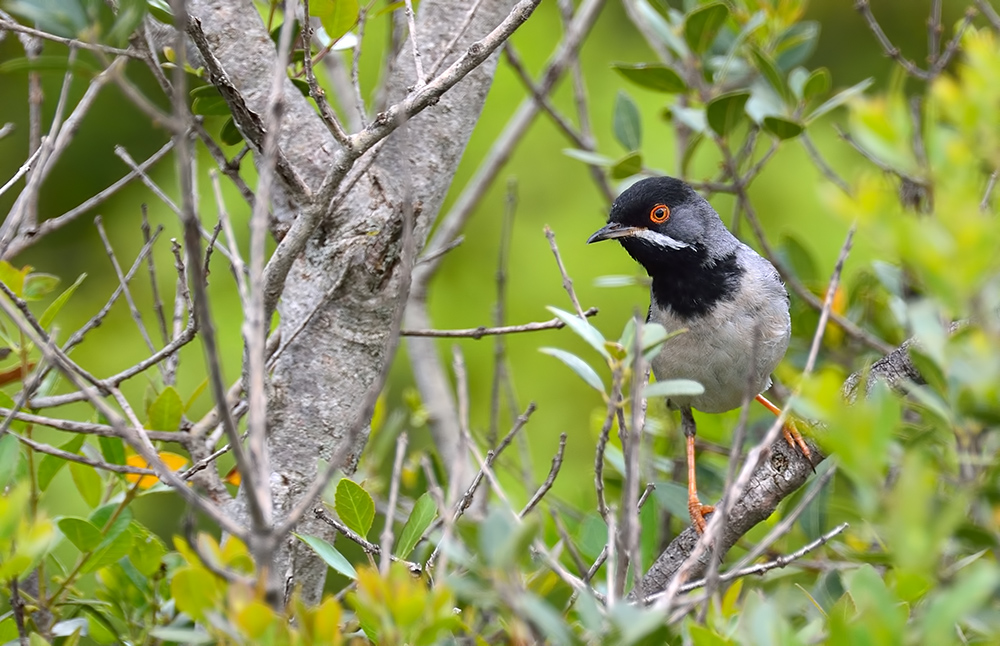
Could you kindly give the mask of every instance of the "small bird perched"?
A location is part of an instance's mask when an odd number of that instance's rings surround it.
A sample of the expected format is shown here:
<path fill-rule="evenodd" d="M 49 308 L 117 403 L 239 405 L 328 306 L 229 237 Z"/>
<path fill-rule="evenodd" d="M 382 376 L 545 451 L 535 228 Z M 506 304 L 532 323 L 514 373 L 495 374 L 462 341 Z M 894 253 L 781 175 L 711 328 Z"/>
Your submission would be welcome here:
<path fill-rule="evenodd" d="M 668 332 L 688 330 L 667 342 L 650 364 L 657 380 L 684 378 L 696 381 L 704 387 L 703 395 L 670 397 L 668 407 L 679 409 L 687 445 L 689 510 L 692 522 L 700 533 L 706 528 L 705 516 L 715 509 L 699 502 L 695 479 L 694 438 L 697 431 L 691 408 L 708 413 L 722 413 L 739 407 L 746 392 L 761 393 L 771 386 L 771 374 L 786 352 L 790 336 L 789 298 L 777 272 L 769 262 L 731 234 L 711 205 L 685 182 L 671 177 L 656 177 L 638 181 L 619 196 L 612 205 L 608 224 L 589 237 L 588 243 L 616 239 L 652 278 L 650 310 L 646 321 L 662 325 Z M 784 428 L 785 438 L 808 458 L 811 452 L 791 423 Z M 759 394 L 756 399 L 777 415 L 781 411 Z"/>

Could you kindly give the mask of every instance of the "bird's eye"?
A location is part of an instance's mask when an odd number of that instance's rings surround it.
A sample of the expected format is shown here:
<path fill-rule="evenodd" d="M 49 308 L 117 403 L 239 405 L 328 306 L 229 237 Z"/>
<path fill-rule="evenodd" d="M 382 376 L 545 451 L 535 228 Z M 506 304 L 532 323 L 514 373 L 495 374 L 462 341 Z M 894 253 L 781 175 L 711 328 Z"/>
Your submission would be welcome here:
<path fill-rule="evenodd" d="M 670 217 L 670 211 L 669 207 L 663 204 L 656 204 L 650 212 L 649 216 L 651 221 L 655 223 L 663 223 Z"/>

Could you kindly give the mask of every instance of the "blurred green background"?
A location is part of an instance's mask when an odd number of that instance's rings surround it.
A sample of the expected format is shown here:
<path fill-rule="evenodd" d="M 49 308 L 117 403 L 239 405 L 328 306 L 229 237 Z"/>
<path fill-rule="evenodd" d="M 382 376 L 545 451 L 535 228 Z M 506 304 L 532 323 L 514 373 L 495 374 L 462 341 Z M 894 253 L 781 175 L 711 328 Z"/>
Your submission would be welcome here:
<path fill-rule="evenodd" d="M 431 313 L 436 328 L 472 327 L 492 323 L 499 238 L 509 179 L 516 185 L 517 206 L 509 271 L 507 323 L 550 319 L 546 304 L 571 309 L 542 229 L 551 225 L 583 306 L 601 308 L 593 323 L 610 338 L 616 338 L 633 312 L 645 312 L 649 297 L 643 287 L 599 288 L 594 279 L 607 274 L 639 275 L 640 270 L 617 245 L 586 246 L 584 242 L 606 219 L 606 207 L 585 166 L 561 153 L 571 144 L 541 115 L 473 215 L 461 246 L 449 253 L 431 288 Z M 165 227 L 155 251 L 160 291 L 169 302 L 175 289 L 169 238 L 181 236 L 178 218 L 148 190 L 137 181 L 89 214 L 21 254 L 13 263 L 56 275 L 68 286 L 81 272 L 89 275 L 59 319 L 63 339 L 99 309 L 116 286 L 116 278 L 91 220 L 101 214 L 122 265 L 130 264 L 141 247 L 140 204 L 148 204 L 150 220 Z M 595 416 L 603 417 L 604 402 L 561 363 L 538 352 L 539 346 L 556 346 L 595 360 L 587 346 L 566 330 L 505 338 L 520 409 L 533 400 L 539 407 L 527 427 L 536 478 L 543 478 L 561 431 L 570 435 L 563 472 L 554 493 L 577 504 L 591 496 Z M 128 172 L 112 150 L 120 144 L 137 160 L 143 160 L 167 141 L 166 131 L 154 127 L 112 86 L 107 86 L 41 192 L 39 219 L 54 217 L 75 206 Z M 753 200 L 770 240 L 777 245 L 792 238 L 810 253 L 819 276 L 829 276 L 849 223 L 828 206 L 829 183 L 820 176 L 797 141 L 786 142 L 751 189 Z M 675 155 L 670 126 L 662 120 L 663 96 L 629 86 L 611 68 L 610 63 L 652 61 L 654 57 L 616 2 L 607 4 L 581 55 L 599 152 L 615 158 L 624 153 L 610 132 L 615 95 L 624 88 L 640 106 L 643 118 L 643 154 L 648 167 L 673 172 Z M 870 77 L 887 81 L 893 64 L 882 52 L 849 1 L 810 2 L 805 17 L 822 23 L 818 49 L 806 64 L 830 68 L 836 90 Z M 96 375 L 105 376 L 132 364 L 148 353 L 122 300 L 72 356 Z M 445 210 L 463 187 L 526 92 L 502 61 L 485 108 L 456 176 Z M 210 295 L 229 382 L 238 377 L 241 353 L 239 304 L 232 276 L 222 256 L 213 258 Z M 28 143 L 27 75 L 0 73 L 0 123 L 13 122 L 18 129 L 0 142 L 0 178 L 9 178 L 25 160 Z M 873 3 L 873 10 L 892 40 L 913 60 L 924 61 L 927 46 L 925 21 L 931 1 L 890 0 Z M 561 31 L 556 3 L 545 1 L 513 40 L 532 74 L 542 69 Z M 458 341 L 468 363 L 474 432 L 482 438 L 488 425 L 493 341 Z M 827 123 L 812 131 L 826 158 L 849 178 L 868 164 L 837 138 Z M 378 81 L 379 51 L 385 31 L 384 18 L 369 23 L 362 60 L 362 84 L 369 92 Z M 182 507 L 168 495 L 137 510 L 140 520 L 161 532 L 170 532 Z M 196 342 L 183 350 L 178 382 L 182 397 L 188 397 L 205 378 L 201 350 Z M 405 408 L 412 382 L 403 344 L 386 391 L 389 410 Z M 79 506 L 68 471 L 64 470 L 46 498 L 52 514 L 67 513 Z M 217 217 L 207 173 L 215 164 L 200 148 L 199 181 L 202 220 L 211 228 Z M 242 248 L 246 249 L 248 207 L 225 179 L 221 180 Z M 725 442 L 735 414 L 700 417 L 699 432 L 708 439 Z M 844 274 L 847 283 L 876 256 L 868 241 L 858 238 Z M 128 76 L 159 105 L 168 105 L 144 67 L 135 60 L 128 65 Z M 148 275 L 140 271 L 131 288 L 151 330 L 153 326 Z M 155 181 L 177 200 L 173 157 L 166 158 L 150 172 Z M 43 75 L 45 125 L 51 120 L 63 74 Z M 693 178 L 706 180 L 718 170 L 718 159 L 702 151 L 695 160 Z M 24 56 L 16 37 L 9 33 L 0 43 L 0 63 Z M 143 376 L 125 383 L 124 392 L 132 402 L 141 402 L 151 384 Z M 570 84 L 563 80 L 552 100 L 567 115 L 574 115 Z M 732 223 L 732 199 L 718 195 L 711 200 L 727 223 Z M 431 446 L 425 427 L 411 428 L 411 447 Z M 943 24 L 953 25 L 964 7 L 946 1 Z M 210 407 L 209 395 L 203 394 L 188 415 L 196 420 Z M 86 406 L 53 412 L 86 420 L 93 414 Z M 797 341 L 787 360 L 799 363 L 809 329 Z M 86 78 L 74 79 L 70 104 L 74 105 L 86 87 Z M 42 431 L 40 437 L 58 445 L 66 440 L 54 431 Z M 0 196 L 0 213 L 10 209 L 14 194 Z M 749 244 L 757 246 L 745 224 L 737 232 Z M 208 118 L 209 131 L 218 132 L 223 118 Z M 253 182 L 252 161 L 244 160 L 244 175 Z M 450 342 L 440 342 L 443 357 L 450 363 Z M 46 53 L 63 53 L 64 47 L 46 43 Z M 516 492 L 518 479 L 512 469 L 506 476 Z M 844 121 L 843 113 L 834 113 L 828 121 Z M 671 443 L 662 441 L 658 449 L 669 453 Z M 753 410 L 756 419 L 765 420 L 763 409 Z M 504 413 L 501 430 L 511 421 Z"/>

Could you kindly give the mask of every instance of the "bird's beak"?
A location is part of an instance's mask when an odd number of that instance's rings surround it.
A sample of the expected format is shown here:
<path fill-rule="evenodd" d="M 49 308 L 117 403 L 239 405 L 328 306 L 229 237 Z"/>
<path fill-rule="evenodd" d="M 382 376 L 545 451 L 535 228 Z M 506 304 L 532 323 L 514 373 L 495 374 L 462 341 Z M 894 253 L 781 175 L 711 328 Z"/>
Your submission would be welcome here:
<path fill-rule="evenodd" d="M 638 227 L 631 227 L 625 226 L 619 223 L 611 222 L 590 236 L 587 241 L 588 244 L 600 241 L 634 236 L 644 229 Z"/>

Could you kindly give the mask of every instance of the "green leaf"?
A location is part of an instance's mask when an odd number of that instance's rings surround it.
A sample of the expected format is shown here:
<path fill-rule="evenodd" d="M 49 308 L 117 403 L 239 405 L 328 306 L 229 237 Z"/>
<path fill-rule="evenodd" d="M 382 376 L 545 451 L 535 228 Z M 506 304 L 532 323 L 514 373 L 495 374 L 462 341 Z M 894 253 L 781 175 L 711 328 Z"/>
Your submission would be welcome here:
<path fill-rule="evenodd" d="M 686 58 L 691 54 L 684 40 L 677 35 L 671 25 L 667 23 L 663 16 L 645 0 L 636 0 L 635 5 L 641 18 L 661 40 L 665 44 L 680 58 Z"/>
<path fill-rule="evenodd" d="M 775 65 L 772 59 L 767 54 L 754 47 L 751 51 L 754 63 L 757 68 L 767 80 L 769 84 L 782 99 L 786 101 L 789 99 L 789 89 Z"/>
<path fill-rule="evenodd" d="M 0 282 L 2 282 L 18 297 L 22 297 L 24 282 L 26 274 L 30 271 L 30 267 L 26 267 L 21 270 L 15 268 L 4 260 L 0 260 Z"/>
<path fill-rule="evenodd" d="M 126 463 L 126 456 L 123 442 L 120 438 L 112 437 L 107 437 L 101 436 L 98 439 L 102 455 L 106 461 L 112 464 L 123 465 Z"/>
<path fill-rule="evenodd" d="M 87 465 L 76 462 L 70 462 L 69 468 L 74 482 L 81 496 L 89 507 L 94 508 L 101 502 L 103 483 L 101 478 L 94 468 Z"/>
<path fill-rule="evenodd" d="M 606 167 L 613 165 L 615 163 L 613 159 L 593 152 L 576 149 L 563 149 L 563 154 L 579 161 L 592 165 Z"/>
<path fill-rule="evenodd" d="M 234 119 L 230 116 L 224 123 L 220 132 L 220 140 L 227 145 L 236 145 L 243 142 L 243 138 L 241 133 L 235 123 Z"/>
<path fill-rule="evenodd" d="M 574 332 L 605 357 L 611 358 L 604 346 L 605 340 L 602 334 L 585 319 L 555 307 L 549 306 L 546 308 L 564 323 Z"/>
<path fill-rule="evenodd" d="M 704 387 L 699 383 L 695 381 L 686 379 L 669 379 L 667 380 L 657 381 L 646 386 L 643 393 L 646 398 L 662 397 L 689 396 L 696 396 L 704 393 Z"/>
<path fill-rule="evenodd" d="M 524 592 L 518 602 L 523 613 L 548 639 L 543 641 L 556 644 L 567 644 L 574 643 L 567 624 L 560 613 L 553 608 L 543 599 L 529 592 Z"/>
<path fill-rule="evenodd" d="M 812 541 L 817 539 L 827 530 L 829 501 L 831 487 L 825 486 L 816 495 L 803 512 L 798 522 L 808 540 Z M 817 470 L 817 477 L 804 495 L 808 495 L 820 480 L 819 476 L 823 475 L 831 467 L 825 462 Z"/>
<path fill-rule="evenodd" d="M 46 454 L 41 460 L 39 464 L 37 477 L 39 489 L 45 491 L 61 469 L 66 466 L 68 461 L 61 457 Z M 81 434 L 75 436 L 60 447 L 61 450 L 74 454 L 78 453 L 85 440 L 85 436 Z"/>
<path fill-rule="evenodd" d="M 92 572 L 118 561 L 129 554 L 132 544 L 132 534 L 127 530 L 132 517 L 130 513 L 128 517 L 120 516 L 108 531 L 102 543 L 95 549 L 93 555 L 80 570 L 85 573 Z"/>
<path fill-rule="evenodd" d="M 837 108 L 846 103 L 853 98 L 861 94 L 873 83 L 873 79 L 869 78 L 836 94 L 818 107 L 807 117 L 807 123 L 816 119 Z"/>
<path fill-rule="evenodd" d="M 614 179 L 624 179 L 632 176 L 642 171 L 642 157 L 640 152 L 631 152 L 616 162 L 610 170 L 610 176 Z"/>
<path fill-rule="evenodd" d="M 339 573 L 353 580 L 357 580 L 357 573 L 355 569 L 347 559 L 332 545 L 320 538 L 308 535 L 294 533 L 294 535 L 307 545 L 330 567 Z"/>
<path fill-rule="evenodd" d="M 147 426 L 148 430 L 178 431 L 183 413 L 183 403 L 177 390 L 172 386 L 167 386 L 149 407 Z"/>
<path fill-rule="evenodd" d="M 75 72 L 86 78 L 96 76 L 100 71 L 85 60 L 77 59 L 71 63 L 66 56 L 46 55 L 30 59 L 26 57 L 12 59 L 0 64 L 0 74 L 6 74 L 36 72 L 42 73 L 53 72 L 64 74 L 68 71 Z"/>
<path fill-rule="evenodd" d="M 22 519 L 29 497 L 29 485 L 25 482 L 16 485 L 7 491 L 5 495 L 0 495 L 0 540 L 6 541 L 13 538 Z"/>
<path fill-rule="evenodd" d="M 231 115 L 228 105 L 223 97 L 216 90 L 215 95 L 206 95 L 198 96 L 193 100 L 191 108 L 193 114 L 209 116 L 227 116 Z"/>
<path fill-rule="evenodd" d="M 7 433 L 2 437 L 0 437 L 0 492 L 4 489 L 15 474 L 17 463 L 20 457 L 20 442 L 11 434 Z"/>
<path fill-rule="evenodd" d="M 706 114 L 708 123 L 719 136 L 725 137 L 743 118 L 745 114 L 744 109 L 746 103 L 750 96 L 750 92 L 738 91 L 720 95 L 709 102 L 706 107 Z"/>
<path fill-rule="evenodd" d="M 641 118 L 638 108 L 631 98 L 623 91 L 619 91 L 616 100 L 613 119 L 613 129 L 616 138 L 627 151 L 635 151 L 639 149 L 641 144 Z"/>
<path fill-rule="evenodd" d="M 147 0 L 148 11 L 153 18 L 162 23 L 173 26 L 175 22 L 173 14 L 171 9 L 169 3 L 164 0 Z"/>
<path fill-rule="evenodd" d="M 831 85 L 831 77 L 829 71 L 825 68 L 818 68 L 812 72 L 804 82 L 802 90 L 802 98 L 807 101 L 811 99 L 824 95 L 829 92 Z"/>
<path fill-rule="evenodd" d="M 775 49 L 776 63 L 779 69 L 788 70 L 805 62 L 814 51 L 820 35 L 820 24 L 815 21 L 803 21 L 794 24 L 782 34 Z"/>
<path fill-rule="evenodd" d="M 58 520 L 57 524 L 60 530 L 63 534 L 76 548 L 82 552 L 89 552 L 95 549 L 101 542 L 103 537 L 99 528 L 89 521 L 85 519 L 76 517 L 65 517 Z"/>
<path fill-rule="evenodd" d="M 202 567 L 191 565 L 177 569 L 170 582 L 170 592 L 178 610 L 189 615 L 196 620 L 202 621 L 207 614 L 215 611 L 219 595 L 219 586 L 213 574 Z M 171 636 L 181 636 L 175 631 Z M 189 636 L 184 636 L 184 642 L 188 640 Z"/>
<path fill-rule="evenodd" d="M 424 493 L 417 500 L 405 524 L 400 533 L 394 550 L 397 557 L 406 559 L 415 547 L 423 534 L 437 516 L 438 512 L 437 507 L 430 493 Z"/>
<path fill-rule="evenodd" d="M 129 527 L 132 537 L 131 551 L 129 553 L 129 559 L 138 571 L 145 576 L 150 577 L 159 570 L 164 556 L 167 554 L 167 549 L 161 540 L 145 527 L 137 522 L 132 522 Z"/>
<path fill-rule="evenodd" d="M 674 515 L 686 522 L 689 517 L 688 498 L 687 487 L 679 483 L 671 481 L 657 481 L 655 485 L 654 495 L 659 505 Z"/>
<path fill-rule="evenodd" d="M 47 329 L 69 299 L 88 275 L 84 273 L 79 276 L 75 282 L 61 293 L 44 311 L 39 321 L 42 328 Z"/>
<path fill-rule="evenodd" d="M 661 64 L 636 64 L 614 63 L 611 67 L 627 80 L 643 88 L 665 93 L 681 93 L 686 91 L 687 87 L 680 75 L 671 68 Z"/>
<path fill-rule="evenodd" d="M 588 364 L 578 357 L 570 353 L 556 348 L 542 347 L 539 352 L 555 357 L 563 362 L 579 376 L 589 385 L 600 392 L 604 393 L 604 388 L 600 378 L 594 370 Z"/>
<path fill-rule="evenodd" d="M 692 160 L 699 146 L 704 140 L 704 127 L 702 127 L 702 130 L 698 132 L 692 137 L 688 141 L 681 160 L 681 176 L 688 176 Z M 704 126 L 704 116 L 702 114 L 702 125 Z"/>
<path fill-rule="evenodd" d="M 53 291 L 58 286 L 60 279 L 56 276 L 43 273 L 30 273 L 25 278 L 23 289 L 23 298 L 27 301 L 37 301 Z"/>
<path fill-rule="evenodd" d="M 697 133 L 704 133 L 707 129 L 707 122 L 704 108 L 696 107 L 673 106 L 670 110 L 670 116 L 675 120 Z"/>
<path fill-rule="evenodd" d="M 358 0 L 320 0 L 310 4 L 310 12 L 311 16 L 318 18 L 331 40 L 335 42 L 347 33 L 354 25 L 358 19 L 360 8 Z"/>
<path fill-rule="evenodd" d="M 714 41 L 720 29 L 725 22 L 729 14 L 729 8 L 722 2 L 714 2 L 699 7 L 687 14 L 684 25 L 684 36 L 687 43 L 695 53 L 700 54 L 706 51 Z"/>
<path fill-rule="evenodd" d="M 129 38 L 141 23 L 147 11 L 147 0 L 119 0 L 117 14 L 114 22 L 105 39 L 107 43 L 116 46 L 123 46 L 127 45 Z"/>
<path fill-rule="evenodd" d="M 335 508 L 340 519 L 353 531 L 363 537 L 366 536 L 372 525 L 375 513 L 375 507 L 372 498 L 361 486 L 347 478 L 342 478 L 338 484 L 335 493 Z"/>
<path fill-rule="evenodd" d="M 768 116 L 763 119 L 763 128 L 779 139 L 783 140 L 795 138 L 800 135 L 804 128 L 802 124 L 792 120 L 774 116 Z"/>
<path fill-rule="evenodd" d="M 151 630 L 149 634 L 150 636 L 163 642 L 170 642 L 188 644 L 205 644 L 217 642 L 216 638 L 199 628 L 158 627 Z"/>

